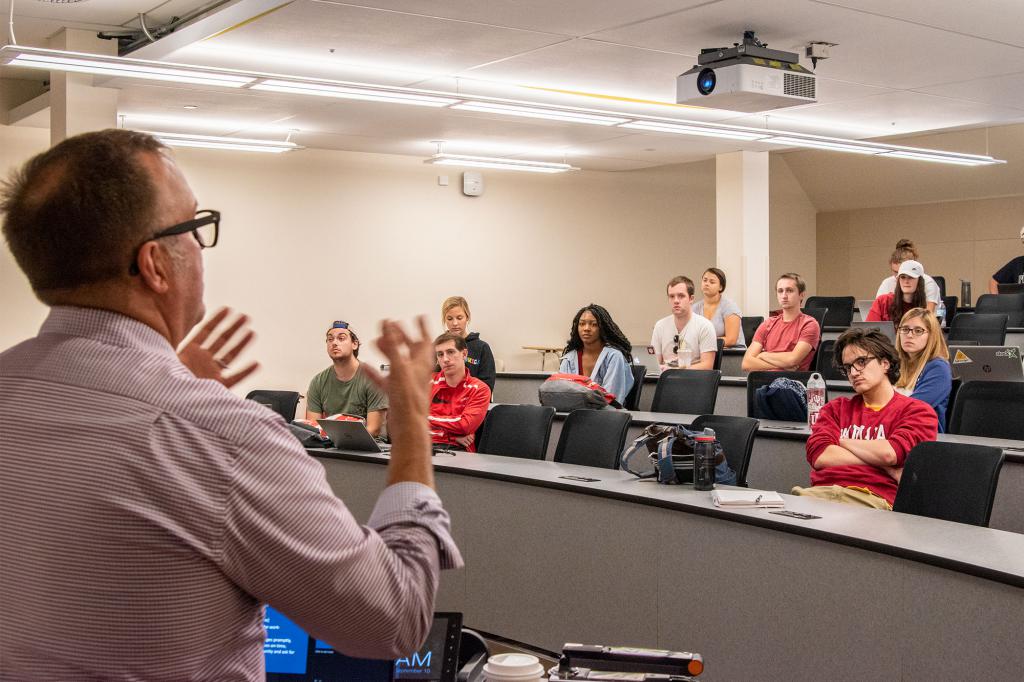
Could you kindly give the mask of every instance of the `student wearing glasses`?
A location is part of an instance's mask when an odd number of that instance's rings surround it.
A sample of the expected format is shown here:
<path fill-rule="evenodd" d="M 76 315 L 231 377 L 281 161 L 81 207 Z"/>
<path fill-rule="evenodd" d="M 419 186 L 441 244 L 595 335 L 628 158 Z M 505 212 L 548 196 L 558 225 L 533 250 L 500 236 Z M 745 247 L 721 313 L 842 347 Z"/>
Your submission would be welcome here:
<path fill-rule="evenodd" d="M 821 328 L 816 319 L 800 311 L 807 285 L 798 273 L 785 273 L 778 278 L 776 285 L 777 300 L 781 308 L 781 313 L 768 319 L 759 326 L 748 346 L 742 362 L 742 370 L 747 371 L 767 371 L 786 370 L 809 371 L 814 359 L 814 353 L 820 342 Z"/>
<path fill-rule="evenodd" d="M 811 469 L 809 488 L 794 487 L 793 494 L 890 510 L 895 498 L 907 453 L 919 442 L 936 440 L 938 423 L 935 411 L 925 403 L 897 392 L 894 385 L 900 377 L 900 362 L 896 349 L 879 330 L 854 328 L 843 333 L 835 343 L 833 363 L 849 380 L 856 394 L 853 398 L 839 397 L 828 402 L 822 409 L 807 441 L 806 453 Z"/>
<path fill-rule="evenodd" d="M 905 313 L 897 330 L 897 349 L 901 370 L 900 376 L 895 386 L 897 391 L 931 405 L 937 415 L 939 433 L 944 432 L 948 402 L 952 384 L 952 377 L 947 344 L 934 314 L 924 308 L 914 308 Z"/>
<path fill-rule="evenodd" d="M 695 314 L 693 307 L 694 295 L 694 282 L 686 276 L 675 276 L 667 283 L 666 290 L 672 314 L 659 320 L 654 326 L 651 343 L 662 369 L 713 369 L 717 350 L 716 332 L 713 323 L 699 314 Z"/>
<path fill-rule="evenodd" d="M 601 306 L 591 303 L 577 312 L 572 323 L 568 340 L 561 359 L 559 372 L 588 376 L 610 393 L 621 404 L 633 386 L 633 376 L 630 367 L 632 358 L 630 342 L 611 317 L 609 312 Z"/>
<path fill-rule="evenodd" d="M 364 419 L 368 432 L 375 437 L 379 435 L 385 420 L 388 404 L 387 397 L 366 374 L 358 357 L 361 344 L 357 335 L 346 321 L 334 321 L 326 333 L 326 351 L 333 364 L 312 378 L 307 391 L 306 419 L 315 423 L 317 419 L 339 414 L 351 415 Z"/>
<path fill-rule="evenodd" d="M 898 270 L 897 283 L 897 291 L 893 293 L 882 294 L 874 301 L 865 321 L 900 321 L 905 313 L 912 308 L 925 308 L 933 311 L 934 305 L 927 300 L 924 267 L 916 260 L 906 260 L 901 263 Z"/>

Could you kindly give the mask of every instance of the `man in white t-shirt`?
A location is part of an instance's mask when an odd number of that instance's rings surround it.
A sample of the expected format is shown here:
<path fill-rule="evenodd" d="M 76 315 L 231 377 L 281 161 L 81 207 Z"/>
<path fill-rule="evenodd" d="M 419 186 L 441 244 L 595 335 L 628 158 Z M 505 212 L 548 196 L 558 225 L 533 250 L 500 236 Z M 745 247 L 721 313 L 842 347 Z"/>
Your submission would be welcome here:
<path fill-rule="evenodd" d="M 691 369 L 713 369 L 717 347 L 716 333 L 713 324 L 702 316 L 693 314 L 692 309 L 694 298 L 694 282 L 686 276 L 677 276 L 668 281 L 667 294 L 671 306 L 672 314 L 658 321 L 654 327 L 651 344 L 654 348 L 659 364 L 663 370 L 676 368 Z M 690 363 L 680 362 L 680 357 L 686 357 L 685 351 L 689 351 Z"/>

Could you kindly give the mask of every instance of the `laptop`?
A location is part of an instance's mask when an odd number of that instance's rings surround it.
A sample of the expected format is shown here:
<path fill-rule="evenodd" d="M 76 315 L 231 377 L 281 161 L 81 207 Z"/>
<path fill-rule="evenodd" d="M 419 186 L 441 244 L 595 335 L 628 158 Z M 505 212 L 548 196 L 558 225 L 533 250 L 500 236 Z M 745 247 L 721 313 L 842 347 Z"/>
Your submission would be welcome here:
<path fill-rule="evenodd" d="M 324 419 L 318 419 L 317 422 L 337 449 L 386 454 L 390 448 L 387 444 L 382 444 L 375 440 L 361 421 L 348 421 Z"/>
<path fill-rule="evenodd" d="M 647 375 L 661 375 L 661 369 L 658 363 L 656 354 L 653 346 L 639 345 L 632 345 L 631 350 L 635 362 L 646 367 L 647 371 Z"/>
<path fill-rule="evenodd" d="M 462 625 L 462 614 L 454 612 L 435 612 L 430 632 L 424 645 L 410 656 L 393 660 L 383 660 L 354 658 L 335 651 L 326 643 L 312 637 L 282 614 L 268 605 L 263 624 L 267 634 L 264 646 L 264 656 L 267 682 L 398 682 L 404 680 L 417 680 L 433 682 L 456 682 Z"/>
<path fill-rule="evenodd" d="M 953 376 L 959 378 L 964 382 L 982 380 L 1009 381 L 1024 381 L 1024 370 L 1020 348 L 1016 346 L 972 346 L 950 345 L 949 350 Z"/>
<path fill-rule="evenodd" d="M 894 325 L 892 321 L 879 321 L 871 322 L 861 321 L 851 323 L 849 328 L 877 329 L 887 336 L 892 343 L 895 344 L 896 338 Z"/>

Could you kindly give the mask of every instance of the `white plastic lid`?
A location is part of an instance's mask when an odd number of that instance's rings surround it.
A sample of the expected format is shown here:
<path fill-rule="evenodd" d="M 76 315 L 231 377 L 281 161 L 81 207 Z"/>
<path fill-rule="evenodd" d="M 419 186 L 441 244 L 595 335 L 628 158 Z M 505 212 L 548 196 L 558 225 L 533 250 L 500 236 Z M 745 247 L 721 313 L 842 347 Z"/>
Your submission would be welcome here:
<path fill-rule="evenodd" d="M 528 654 L 512 653 L 492 655 L 488 660 L 483 669 L 485 678 L 491 682 L 530 682 L 541 679 L 544 674 L 544 669 L 537 657 Z"/>

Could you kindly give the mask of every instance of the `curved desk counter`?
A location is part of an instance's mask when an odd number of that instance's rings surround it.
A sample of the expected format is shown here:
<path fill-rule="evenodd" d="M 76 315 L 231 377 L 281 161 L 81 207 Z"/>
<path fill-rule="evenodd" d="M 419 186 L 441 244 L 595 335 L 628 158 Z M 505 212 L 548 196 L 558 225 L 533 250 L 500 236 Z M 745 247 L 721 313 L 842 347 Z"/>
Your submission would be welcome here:
<path fill-rule="evenodd" d="M 467 625 L 557 651 L 565 641 L 693 649 L 705 655 L 707 680 L 928 679 L 1016 679 L 1024 665 L 1024 535 L 787 496 L 787 508 L 823 517 L 803 522 L 757 510 L 720 510 L 711 505 L 709 493 L 639 481 L 623 472 L 510 458 L 459 453 L 456 457 L 436 457 L 437 487 L 453 518 L 453 532 L 467 562 L 463 571 L 445 573 L 436 608 L 463 611 Z M 322 462 L 333 489 L 358 516 L 365 518 L 385 480 L 384 456 L 323 450 L 310 452 Z M 598 482 L 584 483 L 559 478 L 568 475 L 596 478 Z"/>

